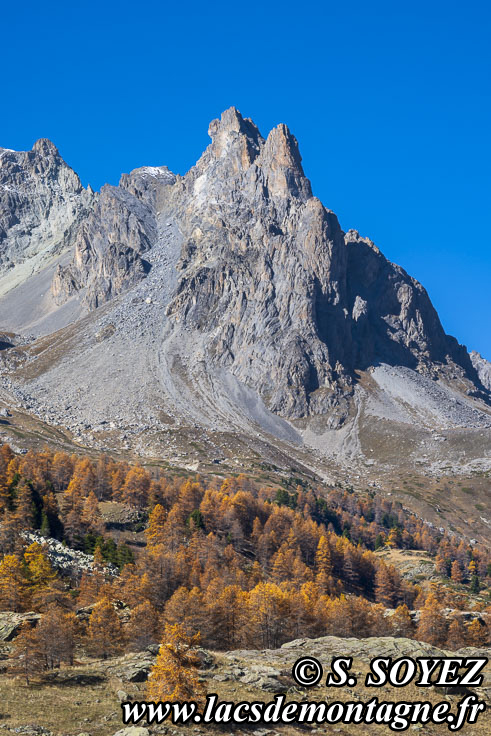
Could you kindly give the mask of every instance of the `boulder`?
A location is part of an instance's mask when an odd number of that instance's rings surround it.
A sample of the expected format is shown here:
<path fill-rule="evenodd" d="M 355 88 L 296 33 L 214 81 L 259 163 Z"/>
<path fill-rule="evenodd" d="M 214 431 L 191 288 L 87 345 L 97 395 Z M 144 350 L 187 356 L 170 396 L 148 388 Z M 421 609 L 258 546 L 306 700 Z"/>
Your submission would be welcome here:
<path fill-rule="evenodd" d="M 12 640 L 19 632 L 21 625 L 26 621 L 28 621 L 35 626 L 41 617 L 40 614 L 32 612 L 23 613 L 9 612 L 2 611 L 0 614 L 0 641 L 7 642 Z"/>

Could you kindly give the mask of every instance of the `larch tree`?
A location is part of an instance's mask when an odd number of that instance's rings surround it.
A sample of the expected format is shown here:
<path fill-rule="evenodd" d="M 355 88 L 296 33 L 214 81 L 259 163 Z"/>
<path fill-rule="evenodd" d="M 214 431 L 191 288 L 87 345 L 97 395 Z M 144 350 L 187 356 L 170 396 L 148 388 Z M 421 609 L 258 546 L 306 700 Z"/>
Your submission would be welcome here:
<path fill-rule="evenodd" d="M 149 547 L 153 547 L 165 544 L 166 539 L 165 532 L 166 512 L 164 508 L 161 504 L 156 504 L 149 516 L 148 526 L 145 531 L 145 536 Z"/>
<path fill-rule="evenodd" d="M 51 585 L 57 577 L 57 573 L 53 569 L 49 560 L 42 546 L 35 542 L 28 547 L 24 553 L 24 559 L 26 564 L 28 577 L 32 591 L 36 592 L 45 587 Z"/>
<path fill-rule="evenodd" d="M 203 701 L 203 688 L 199 681 L 197 671 L 200 662 L 195 652 L 200 640 L 199 634 L 190 636 L 180 624 L 166 624 L 158 655 L 149 677 L 147 688 L 147 699 L 158 702 Z"/>
<path fill-rule="evenodd" d="M 251 630 L 255 646 L 272 649 L 279 647 L 286 641 L 285 634 L 288 605 L 288 596 L 280 587 L 272 583 L 259 583 L 248 595 L 248 613 Z"/>
<path fill-rule="evenodd" d="M 241 631 L 244 621 L 247 594 L 237 585 L 228 585 L 216 595 L 213 590 L 207 598 L 207 607 L 212 639 L 221 649 L 234 649 L 241 643 Z"/>
<path fill-rule="evenodd" d="M 447 636 L 447 624 L 441 609 L 441 606 L 434 594 L 430 593 L 421 612 L 417 630 L 417 638 L 434 646 L 444 646 Z"/>
<path fill-rule="evenodd" d="M 325 536 L 321 536 L 317 548 L 315 556 L 316 581 L 322 592 L 326 593 L 330 591 L 330 583 L 332 576 L 333 568 L 331 550 L 327 539 Z"/>
<path fill-rule="evenodd" d="M 453 582 L 459 583 L 463 583 L 463 577 L 460 562 L 456 559 L 452 562 L 451 569 L 451 578 Z"/>
<path fill-rule="evenodd" d="M 5 555 L 0 564 L 0 610 L 16 611 L 20 611 L 24 610 L 28 599 L 27 582 L 20 560 L 16 555 Z"/>
<path fill-rule="evenodd" d="M 11 651 L 9 655 L 9 674 L 13 676 L 19 676 L 23 677 L 28 687 L 33 679 L 45 670 L 45 659 L 34 628 L 30 622 L 25 621 L 22 625 L 18 636 L 14 639 L 14 643 Z"/>
<path fill-rule="evenodd" d="M 89 619 L 87 630 L 87 647 L 93 655 L 100 657 L 104 659 L 121 651 L 124 641 L 122 626 L 112 603 L 107 597 L 95 604 Z"/>
<path fill-rule="evenodd" d="M 487 626 L 477 618 L 475 618 L 466 626 L 467 634 L 467 641 L 468 645 L 478 648 L 482 648 L 486 647 L 489 641 L 489 638 Z"/>
<path fill-rule="evenodd" d="M 450 622 L 447 635 L 446 648 L 454 651 L 466 646 L 466 630 L 462 622 L 461 616 L 454 616 Z"/>
<path fill-rule="evenodd" d="M 398 606 L 390 620 L 394 636 L 399 637 L 412 637 L 414 633 L 414 625 L 410 615 L 409 610 L 406 604 Z"/>
<path fill-rule="evenodd" d="M 42 617 L 35 631 L 35 636 L 40 650 L 45 661 L 45 666 L 48 670 L 59 666 L 62 660 L 72 665 L 75 647 L 78 635 L 78 623 L 75 614 L 71 613 L 66 613 L 62 610 L 58 608 L 52 608 Z"/>
<path fill-rule="evenodd" d="M 22 482 L 16 490 L 15 512 L 22 530 L 30 530 L 34 528 L 35 510 L 32 490 L 30 486 L 27 482 Z"/>
<path fill-rule="evenodd" d="M 388 607 L 392 607 L 394 603 L 394 585 L 389 570 L 386 565 L 380 564 L 377 569 L 375 580 L 375 595 L 377 602 L 382 603 Z"/>
<path fill-rule="evenodd" d="M 390 531 L 386 541 L 386 545 L 392 548 L 397 548 L 400 546 L 401 538 L 400 530 L 396 527 L 392 527 Z"/>
<path fill-rule="evenodd" d="M 140 466 L 136 465 L 131 467 L 126 476 L 122 491 L 122 500 L 132 507 L 141 508 L 145 506 L 148 496 L 150 485 L 150 475 Z"/>
<path fill-rule="evenodd" d="M 131 610 L 131 618 L 126 631 L 126 635 L 129 643 L 132 648 L 138 651 L 145 649 L 146 647 L 159 641 L 161 631 L 160 618 L 158 611 L 153 607 L 149 601 L 144 601 Z"/>
<path fill-rule="evenodd" d="M 73 466 L 70 458 L 66 453 L 60 452 L 56 452 L 53 458 L 51 469 L 52 479 L 54 487 L 57 492 L 60 492 L 66 489 L 70 481 L 73 470 Z"/>
<path fill-rule="evenodd" d="M 96 535 L 101 535 L 104 530 L 104 524 L 99 511 L 99 502 L 94 492 L 90 491 L 83 504 L 81 519 L 86 530 Z"/>

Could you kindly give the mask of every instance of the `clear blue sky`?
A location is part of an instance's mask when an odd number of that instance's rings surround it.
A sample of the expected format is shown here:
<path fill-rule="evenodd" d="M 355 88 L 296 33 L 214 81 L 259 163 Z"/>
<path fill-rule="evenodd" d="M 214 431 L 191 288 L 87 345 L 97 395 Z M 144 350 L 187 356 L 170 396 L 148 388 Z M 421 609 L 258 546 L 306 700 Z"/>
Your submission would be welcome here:
<path fill-rule="evenodd" d="M 117 183 L 120 173 L 141 165 L 165 165 L 182 174 L 194 163 L 208 142 L 207 123 L 232 104 L 256 121 L 263 134 L 279 122 L 286 122 L 299 140 L 305 168 L 317 196 L 338 214 L 343 229 L 353 227 L 373 239 L 390 259 L 399 263 L 426 286 L 447 331 L 491 360 L 491 229 L 489 219 L 491 196 L 491 9 L 488 2 L 420 2 L 266 2 L 111 2 L 113 1 L 3 3 L 1 15 L 2 79 L 1 88 L 0 145 L 17 149 L 30 148 L 37 137 L 49 137 L 86 184 L 99 188 L 104 182 Z"/>

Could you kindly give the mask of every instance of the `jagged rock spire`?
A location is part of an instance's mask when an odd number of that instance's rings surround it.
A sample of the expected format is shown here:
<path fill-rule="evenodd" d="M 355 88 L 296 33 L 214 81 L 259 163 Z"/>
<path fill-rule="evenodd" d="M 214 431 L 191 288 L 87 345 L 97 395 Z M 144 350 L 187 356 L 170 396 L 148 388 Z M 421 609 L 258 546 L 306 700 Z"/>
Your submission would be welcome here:
<path fill-rule="evenodd" d="M 32 151 L 36 152 L 44 156 L 59 156 L 59 152 L 57 148 L 52 141 L 46 138 L 40 138 L 33 144 Z"/>

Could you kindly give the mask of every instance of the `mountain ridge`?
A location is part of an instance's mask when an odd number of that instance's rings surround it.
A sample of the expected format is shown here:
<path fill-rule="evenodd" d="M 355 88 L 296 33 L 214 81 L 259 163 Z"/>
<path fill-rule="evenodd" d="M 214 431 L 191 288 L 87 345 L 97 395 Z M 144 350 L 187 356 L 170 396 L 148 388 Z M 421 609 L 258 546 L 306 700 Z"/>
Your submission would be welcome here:
<path fill-rule="evenodd" d="M 119 185 L 84 194 L 89 203 L 53 258 L 0 299 L 0 329 L 18 334 L 23 354 L 15 362 L 6 351 L 3 385 L 43 420 L 68 428 L 85 444 L 109 448 L 115 445 L 141 452 L 176 456 L 184 433 L 188 453 L 193 433 L 201 435 L 207 453 L 230 455 L 229 433 L 241 435 L 240 444 L 260 453 L 293 453 L 301 463 L 318 470 L 328 461 L 351 467 L 376 460 L 380 466 L 397 467 L 397 442 L 407 443 L 407 465 L 427 462 L 431 473 L 446 467 L 491 468 L 489 388 L 479 376 L 486 372 L 443 328 L 425 289 L 399 266 L 388 261 L 375 244 L 354 230 L 342 231 L 336 216 L 315 197 L 303 172 L 298 143 L 285 125 L 276 126 L 265 139 L 251 120 L 232 107 L 210 125 L 211 144 L 185 176 L 175 175 L 164 166 L 142 167 L 122 176 Z M 435 432 L 449 434 L 445 446 L 432 438 Z M 5 200 L 16 217 L 18 203 Z M 7 230 L 0 244 L 1 252 L 9 238 Z"/>

